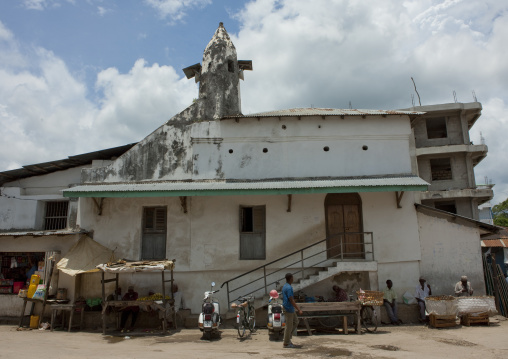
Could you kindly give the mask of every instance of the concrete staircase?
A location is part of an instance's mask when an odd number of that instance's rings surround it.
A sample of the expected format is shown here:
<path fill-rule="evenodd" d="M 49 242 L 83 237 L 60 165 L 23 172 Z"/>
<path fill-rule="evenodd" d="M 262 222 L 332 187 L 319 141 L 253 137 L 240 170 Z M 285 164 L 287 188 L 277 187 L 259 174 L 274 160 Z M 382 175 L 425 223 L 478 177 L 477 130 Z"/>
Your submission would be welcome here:
<path fill-rule="evenodd" d="M 293 283 L 293 288 L 295 292 L 303 289 L 309 286 L 343 272 L 377 272 L 377 262 L 373 261 L 362 261 L 357 260 L 353 261 L 346 261 L 334 262 L 329 266 L 315 274 L 311 275 L 304 279 L 302 279 Z"/>
<path fill-rule="evenodd" d="M 328 266 L 320 267 L 306 268 L 304 273 L 312 273 L 307 275 L 302 279 L 295 278 L 295 282 L 292 284 L 295 293 L 303 289 L 326 279 L 343 272 L 372 272 L 377 273 L 377 261 L 355 260 L 348 261 L 331 261 Z M 254 301 L 254 307 L 256 310 L 264 307 L 268 305 L 269 296 L 265 294 L 262 296 L 258 296 Z M 228 307 L 228 311 L 223 315 L 225 319 L 230 319 L 236 316 L 236 311 Z"/>

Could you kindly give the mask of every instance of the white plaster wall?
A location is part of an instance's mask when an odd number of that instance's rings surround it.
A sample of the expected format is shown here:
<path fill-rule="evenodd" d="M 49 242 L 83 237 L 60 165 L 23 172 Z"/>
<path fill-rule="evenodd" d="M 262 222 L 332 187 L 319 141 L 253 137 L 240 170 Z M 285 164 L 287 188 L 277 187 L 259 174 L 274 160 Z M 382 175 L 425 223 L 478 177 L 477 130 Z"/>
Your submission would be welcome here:
<path fill-rule="evenodd" d="M 419 260 L 421 259 L 417 217 L 414 205 L 414 192 L 405 192 L 400 203 L 402 208 L 397 208 L 395 194 L 394 192 L 361 193 L 363 209 L 364 227 L 364 231 L 374 231 L 374 239 L 375 259 L 380 263 L 401 262 Z"/>
<path fill-rule="evenodd" d="M 81 170 L 85 166 L 55 172 L 44 175 L 40 175 L 18 180 L 14 182 L 5 183 L 1 190 L 5 196 L 0 196 L 0 230 L 14 230 L 41 229 L 44 207 L 43 203 L 38 201 L 59 200 L 69 201 L 62 196 L 61 190 L 68 188 L 72 184 L 76 184 L 80 182 Z"/>
<path fill-rule="evenodd" d="M 420 261 L 408 261 L 395 262 L 378 263 L 378 272 L 379 290 L 383 290 L 386 289 L 386 280 L 390 279 L 393 283 L 393 288 L 397 294 L 397 301 L 402 303 L 403 294 L 407 291 L 414 295 L 416 286 L 420 276 Z"/>
<path fill-rule="evenodd" d="M 341 120 L 339 116 L 329 116 L 324 120 L 320 117 L 303 117 L 299 120 L 292 117 L 252 119 L 224 120 L 220 122 L 220 129 L 214 128 L 212 132 L 215 139 L 222 138 L 222 142 L 210 143 L 203 141 L 193 144 L 194 162 L 193 179 L 202 179 L 219 177 L 241 179 L 341 176 L 355 176 L 412 173 L 409 152 L 411 130 L 408 116 L 368 116 L 364 119 L 359 116 L 351 116 Z M 192 133 L 204 135 L 204 131 L 196 129 Z M 202 126 L 209 130 L 209 126 L 205 123 L 193 125 Z M 368 146 L 367 150 L 361 149 L 364 145 Z M 330 151 L 324 151 L 325 145 Z"/>
<path fill-rule="evenodd" d="M 326 238 L 324 201 L 327 194 L 306 194 L 292 196 L 291 212 L 287 212 L 288 200 L 287 195 L 226 196 L 187 197 L 188 214 L 183 213 L 179 198 L 107 198 L 104 202 L 102 215 L 98 217 L 92 199 L 80 198 L 80 224 L 82 228 L 94 231 L 94 240 L 114 250 L 116 258 L 140 259 L 141 222 L 143 206 L 168 206 L 168 228 L 166 258 L 176 259 L 175 278 L 190 296 L 189 301 L 194 313 L 199 309 L 203 292 L 208 288 L 211 281 L 215 281 L 218 285 L 231 278 L 311 244 Z M 401 203 L 403 208 L 397 210 L 394 193 L 374 193 L 362 193 L 364 230 L 374 232 L 375 256 L 379 263 L 406 262 L 420 259 L 420 249 L 416 217 L 410 192 L 405 194 Z M 266 260 L 239 260 L 239 205 L 266 205 Z M 160 288 L 159 278 L 149 279 L 135 275 L 121 279 L 124 288 L 131 281 L 143 292 L 151 287 Z M 100 295 L 99 281 L 91 280 L 80 286 L 86 291 Z M 319 249 L 325 250 L 325 243 Z"/>
<path fill-rule="evenodd" d="M 455 223 L 448 220 L 427 215 L 422 213 L 418 213 L 418 219 L 422 257 L 420 266 L 421 272 L 431 286 L 433 295 L 454 295 L 454 286 L 460 279 L 461 275 L 467 275 L 477 295 L 485 295 L 485 290 L 479 232 L 478 228 L 471 226 L 466 223 Z"/>

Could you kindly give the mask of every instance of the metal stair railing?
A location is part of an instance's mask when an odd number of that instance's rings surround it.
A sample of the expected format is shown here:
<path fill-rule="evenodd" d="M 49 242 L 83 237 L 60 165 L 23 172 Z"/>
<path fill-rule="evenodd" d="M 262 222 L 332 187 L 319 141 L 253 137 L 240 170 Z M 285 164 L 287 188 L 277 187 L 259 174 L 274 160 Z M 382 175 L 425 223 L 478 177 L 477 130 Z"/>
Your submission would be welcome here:
<path fill-rule="evenodd" d="M 319 267 L 327 266 L 331 262 L 337 262 L 347 260 L 374 260 L 374 253 L 373 232 L 347 232 L 340 233 L 312 244 L 301 249 L 290 253 L 270 262 L 241 274 L 222 283 L 221 288 L 226 285 L 228 305 L 241 296 L 248 296 L 258 292 L 264 289 L 264 295 L 268 295 L 268 288 L 285 278 L 285 273 L 281 275 L 281 272 L 290 268 L 298 267 L 300 269 L 290 272 L 294 275 L 301 273 L 301 279 L 305 279 L 305 273 L 314 272 L 318 271 Z M 232 282 L 236 282 L 245 277 L 262 271 L 263 273 L 245 283 L 241 282 L 232 288 Z M 322 249 L 316 247 L 330 241 L 331 238 L 336 238 L 339 237 L 339 244 L 334 246 Z M 250 288 L 247 293 L 244 292 L 235 296 L 231 299 L 233 293 L 245 288 L 254 285 L 259 285 L 254 289 Z M 346 236 L 361 236 L 358 242 L 343 241 Z M 350 249 L 350 247 L 361 250 L 355 252 L 350 250 L 346 251 L 343 249 Z M 370 241 L 365 241 L 365 236 L 370 236 Z M 307 257 L 304 253 L 313 250 Z M 291 259 L 291 257 L 298 257 L 298 259 Z M 282 267 L 274 266 L 276 264 Z"/>

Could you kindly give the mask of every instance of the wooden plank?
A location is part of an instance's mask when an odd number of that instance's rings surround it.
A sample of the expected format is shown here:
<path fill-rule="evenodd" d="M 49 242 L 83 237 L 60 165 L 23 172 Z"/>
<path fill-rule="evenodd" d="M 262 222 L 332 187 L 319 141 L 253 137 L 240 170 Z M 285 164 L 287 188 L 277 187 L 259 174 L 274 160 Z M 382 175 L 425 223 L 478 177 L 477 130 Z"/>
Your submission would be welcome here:
<path fill-rule="evenodd" d="M 302 311 L 306 311 L 310 312 L 315 311 L 333 311 L 337 310 L 338 311 L 342 310 L 359 311 L 361 308 L 361 302 L 357 301 L 353 302 L 326 302 L 304 303 L 299 303 L 298 305 Z"/>

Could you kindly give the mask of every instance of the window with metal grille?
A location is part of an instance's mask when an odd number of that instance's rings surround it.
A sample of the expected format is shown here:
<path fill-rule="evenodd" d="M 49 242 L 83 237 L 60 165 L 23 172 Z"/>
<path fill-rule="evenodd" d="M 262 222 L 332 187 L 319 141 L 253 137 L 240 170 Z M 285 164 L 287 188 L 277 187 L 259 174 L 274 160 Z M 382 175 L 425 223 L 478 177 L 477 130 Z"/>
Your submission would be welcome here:
<path fill-rule="evenodd" d="M 68 205 L 68 201 L 51 201 L 46 203 L 46 207 L 44 225 L 44 230 L 54 230 L 63 229 L 67 228 Z"/>
<path fill-rule="evenodd" d="M 255 260 L 266 259 L 265 244 L 266 237 L 265 212 L 266 214 L 265 206 L 242 206 L 240 209 L 240 259 L 247 260 Z"/>
<path fill-rule="evenodd" d="M 161 260 L 166 258 L 166 241 L 167 219 L 167 212 L 166 207 L 145 207 L 143 215 L 143 229 L 142 240 L 141 259 L 148 260 Z"/>

